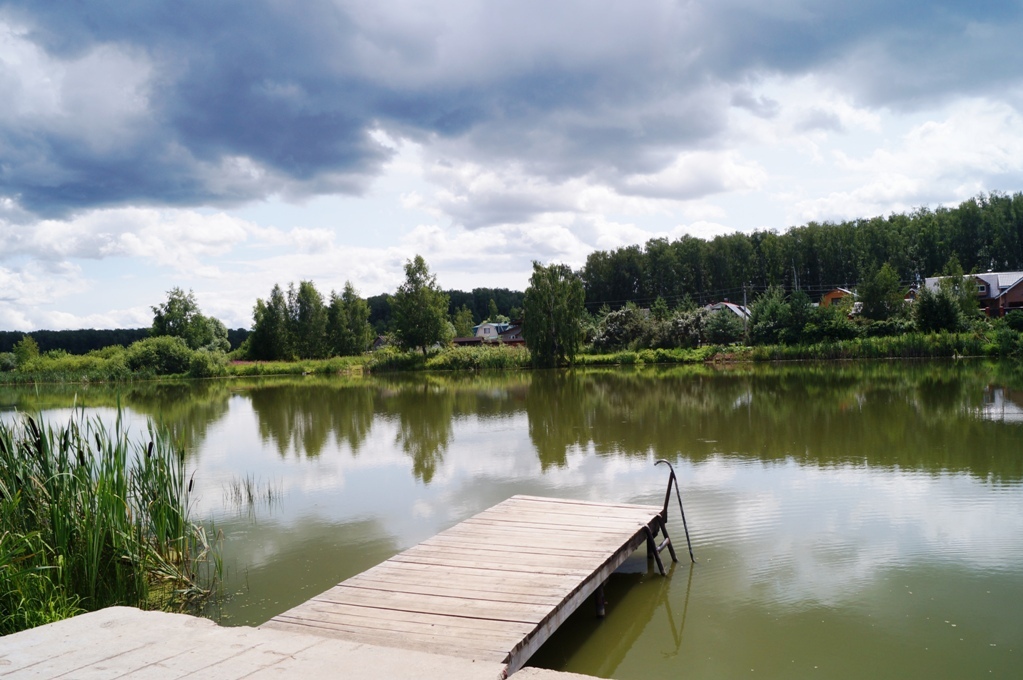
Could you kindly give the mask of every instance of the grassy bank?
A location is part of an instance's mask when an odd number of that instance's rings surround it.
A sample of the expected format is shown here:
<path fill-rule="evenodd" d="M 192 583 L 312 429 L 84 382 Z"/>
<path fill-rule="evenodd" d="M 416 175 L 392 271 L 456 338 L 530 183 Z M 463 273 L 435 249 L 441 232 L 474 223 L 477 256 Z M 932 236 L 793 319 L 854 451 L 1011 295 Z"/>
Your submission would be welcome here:
<path fill-rule="evenodd" d="M 191 483 L 186 477 L 183 457 L 162 434 L 151 427 L 146 442 L 131 443 L 118 420 L 112 431 L 97 420 L 78 419 L 55 429 L 25 415 L 15 422 L 0 422 L 0 635 L 13 632 L 112 605 L 126 605 L 149 609 L 187 610 L 203 605 L 213 593 L 221 565 L 204 528 L 188 520 L 188 499 Z"/>
<path fill-rule="evenodd" d="M 123 382 L 169 377 L 201 378 L 220 377 L 251 377 L 269 375 L 358 375 L 364 372 L 513 370 L 531 368 L 530 352 L 522 347 L 499 345 L 455 346 L 429 352 L 403 352 L 389 346 L 360 356 L 312 360 L 265 362 L 242 361 L 230 362 L 223 354 L 189 350 L 167 338 L 154 338 L 125 348 L 109 348 L 78 357 L 61 353 L 38 356 L 17 370 L 0 372 L 0 384 Z M 602 353 L 590 351 L 575 356 L 576 366 L 683 364 L 719 361 L 839 360 L 844 359 L 982 357 L 1002 358 L 1023 356 L 1023 334 L 1001 326 L 962 333 L 912 333 L 795 345 L 740 345 L 661 349 L 629 349 Z"/>

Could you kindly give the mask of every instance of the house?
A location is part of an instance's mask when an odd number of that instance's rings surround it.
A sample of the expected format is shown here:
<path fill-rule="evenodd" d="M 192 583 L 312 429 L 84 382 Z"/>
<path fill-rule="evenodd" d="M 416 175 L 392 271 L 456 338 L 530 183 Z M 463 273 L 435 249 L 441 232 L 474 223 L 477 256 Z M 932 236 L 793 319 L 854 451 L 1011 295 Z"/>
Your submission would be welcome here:
<path fill-rule="evenodd" d="M 524 345 L 525 341 L 522 335 L 522 325 L 513 323 L 503 332 L 499 336 L 500 342 L 512 345 Z"/>
<path fill-rule="evenodd" d="M 839 301 L 847 296 L 851 296 L 855 298 L 855 293 L 849 289 L 841 288 L 836 288 L 823 295 L 818 306 L 825 307 L 829 307 L 834 305 Z"/>
<path fill-rule="evenodd" d="M 496 323 L 488 321 L 473 327 L 473 337 L 481 338 L 485 341 L 497 341 L 501 333 L 507 331 L 511 324 L 507 323 Z"/>
<path fill-rule="evenodd" d="M 724 301 L 725 302 L 714 303 L 706 305 L 705 309 L 712 311 L 719 311 L 726 310 L 737 315 L 741 320 L 745 321 L 750 318 L 750 313 L 747 307 Z"/>
<path fill-rule="evenodd" d="M 980 308 L 990 317 L 998 317 L 1003 316 L 1009 311 L 1017 309 L 1023 309 L 1023 272 L 987 272 L 989 273 L 967 275 L 966 278 L 973 280 L 976 286 L 977 297 Z M 930 290 L 937 290 L 943 277 L 927 277 L 923 284 Z"/>

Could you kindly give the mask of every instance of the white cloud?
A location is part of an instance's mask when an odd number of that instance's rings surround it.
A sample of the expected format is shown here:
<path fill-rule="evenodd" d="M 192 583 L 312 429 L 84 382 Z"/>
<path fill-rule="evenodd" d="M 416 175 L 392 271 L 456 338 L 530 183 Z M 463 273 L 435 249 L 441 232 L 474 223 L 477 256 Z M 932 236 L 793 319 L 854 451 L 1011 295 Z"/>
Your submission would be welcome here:
<path fill-rule="evenodd" d="M 619 188 L 627 193 L 680 200 L 701 198 L 721 192 L 739 192 L 760 189 L 767 173 L 757 164 L 742 160 L 738 151 L 720 152 L 681 152 L 670 165 L 654 173 L 629 175 L 620 182 Z"/>
<path fill-rule="evenodd" d="M 153 68 L 141 50 L 122 46 L 100 45 L 70 59 L 55 58 L 30 41 L 26 28 L 5 21 L 0 16 L 0 91 L 5 91 L 5 105 L 0 108 L 0 124 L 15 127 L 29 126 L 88 146 L 92 152 L 109 152 L 132 143 L 137 133 L 146 126 L 145 117 L 149 110 L 149 88 Z"/>
<path fill-rule="evenodd" d="M 927 120 L 915 125 L 893 143 L 887 143 L 860 157 L 838 150 L 833 153 L 835 170 L 846 175 L 845 188 L 818 197 L 799 200 L 793 211 L 799 220 L 826 219 L 846 219 L 909 210 L 921 204 L 960 202 L 984 190 L 1017 189 L 1023 179 L 1023 116 L 1008 104 L 984 99 L 972 99 L 955 103 Z"/>

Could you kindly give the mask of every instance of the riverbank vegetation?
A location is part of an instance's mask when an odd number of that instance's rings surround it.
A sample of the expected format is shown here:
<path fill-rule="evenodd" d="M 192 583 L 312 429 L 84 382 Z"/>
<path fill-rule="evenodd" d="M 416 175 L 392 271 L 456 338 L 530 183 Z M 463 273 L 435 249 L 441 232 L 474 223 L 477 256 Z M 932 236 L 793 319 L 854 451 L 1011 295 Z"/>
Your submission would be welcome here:
<path fill-rule="evenodd" d="M 578 272 L 562 264 L 536 264 L 526 293 L 482 288 L 469 293 L 441 290 L 422 256 L 405 262 L 406 281 L 393 294 L 363 299 L 350 283 L 325 298 L 311 281 L 273 286 L 269 298 L 255 301 L 252 332 L 233 350 L 225 324 L 200 312 L 193 293 L 173 288 L 164 303 L 156 305 L 149 337 L 76 355 L 62 348 L 41 348 L 32 335 L 24 335 L 0 356 L 0 383 L 125 381 L 163 376 L 212 377 L 282 373 L 333 373 L 357 370 L 449 370 L 592 364 L 831 358 L 982 356 L 1016 357 L 1022 354 L 1023 310 L 1012 311 L 1005 318 L 987 318 L 977 307 L 976 281 L 964 271 L 1023 270 L 1023 193 L 982 195 L 953 207 L 833 224 L 809 224 L 778 234 L 771 232 L 738 233 L 707 240 L 690 237 L 592 253 Z M 475 323 L 518 321 L 529 351 L 499 346 L 450 347 L 451 339 L 471 334 Z M 856 287 L 838 305 L 817 304 L 822 292 L 839 286 Z M 923 276 L 941 275 L 938 285 L 924 286 Z M 750 304 L 705 304 L 730 297 Z"/>
<path fill-rule="evenodd" d="M 193 481 L 186 477 L 183 454 L 173 446 L 165 434 L 151 426 L 145 443 L 132 443 L 119 419 L 111 430 L 98 421 L 78 418 L 61 427 L 53 427 L 26 415 L 17 420 L 0 420 L 0 635 L 21 630 L 112 605 L 127 605 L 145 609 L 196 610 L 213 596 L 220 574 L 220 563 L 207 530 L 189 520 L 189 496 Z"/>

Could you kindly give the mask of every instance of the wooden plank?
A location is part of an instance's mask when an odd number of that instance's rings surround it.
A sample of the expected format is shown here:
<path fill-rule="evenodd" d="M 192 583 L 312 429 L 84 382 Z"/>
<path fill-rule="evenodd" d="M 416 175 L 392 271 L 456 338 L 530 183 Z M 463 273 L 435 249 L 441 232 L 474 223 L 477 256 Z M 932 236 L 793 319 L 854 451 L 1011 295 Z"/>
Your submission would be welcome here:
<path fill-rule="evenodd" d="M 535 511 L 498 512 L 486 511 L 473 518 L 480 520 L 488 520 L 494 522 L 508 522 L 516 524 L 525 524 L 550 525 L 566 531 L 577 531 L 582 530 L 610 532 L 628 531 L 646 524 L 650 519 L 633 517 L 626 518 L 600 517 L 585 515 L 571 516 L 560 514 Z"/>
<path fill-rule="evenodd" d="M 553 541 L 548 545 L 528 545 L 528 539 L 522 538 L 509 540 L 508 537 L 499 537 L 499 542 L 480 541 L 473 538 L 455 535 L 456 536 L 437 536 L 422 542 L 421 546 L 461 548 L 480 551 L 503 552 L 513 551 L 519 554 L 540 554 L 569 557 L 581 557 L 594 559 L 612 552 L 605 546 L 575 544 L 579 547 L 565 547 Z"/>
<path fill-rule="evenodd" d="M 290 621 L 285 618 L 276 617 L 262 627 L 304 634 L 317 634 L 341 638 L 351 641 L 387 647 L 392 647 L 501 663 L 506 662 L 509 653 L 501 649 L 490 649 L 468 641 L 462 643 L 437 636 L 423 635 L 379 629 L 372 630 L 325 622 Z"/>
<path fill-rule="evenodd" d="M 533 522 L 504 520 L 474 517 L 464 522 L 467 526 L 499 528 L 513 532 L 547 532 L 552 536 L 563 536 L 566 541 L 583 537 L 593 541 L 606 541 L 611 542 L 631 533 L 626 529 L 615 529 L 592 527 L 564 526 L 549 522 Z M 629 527 L 635 529 L 641 529 L 641 526 Z"/>
<path fill-rule="evenodd" d="M 445 571 L 445 580 L 471 581 L 476 580 L 493 583 L 525 584 L 540 587 L 552 587 L 563 588 L 567 585 L 576 582 L 575 577 L 533 571 L 525 572 L 502 571 L 498 572 L 491 568 L 454 567 Z M 413 575 L 419 578 L 437 582 L 437 573 L 433 566 L 409 562 L 396 561 L 391 559 L 365 572 L 362 575 L 375 576 L 379 574 L 385 577 L 395 573 Z"/>
<path fill-rule="evenodd" d="M 529 565 L 496 565 L 489 562 L 458 559 L 438 558 L 427 556 L 409 556 L 403 553 L 390 558 L 395 561 L 415 563 L 449 568 L 454 567 L 466 567 L 491 570 L 495 572 L 505 572 L 536 573 L 536 568 Z M 585 576 L 588 572 L 583 569 L 575 569 L 548 567 L 543 570 L 547 574 L 570 576 L 580 575 Z M 438 578 L 444 578 L 444 570 L 438 572 Z"/>
<path fill-rule="evenodd" d="M 637 504 L 617 503 L 607 503 L 596 501 L 589 501 L 577 499 L 572 499 L 549 497 L 542 497 L 526 495 L 516 495 L 507 500 L 526 501 L 531 501 L 546 504 L 556 504 L 586 506 L 593 508 L 611 508 L 628 509 L 646 512 L 651 511 L 655 514 L 658 514 L 662 508 L 658 506 Z"/>
<path fill-rule="evenodd" d="M 474 618 L 498 619 L 525 622 L 539 622 L 551 608 L 546 606 L 492 601 L 424 594 L 416 594 L 382 591 L 368 591 L 362 588 L 354 588 L 341 584 L 312 599 L 318 603 L 334 603 L 367 606 L 379 609 L 388 609 Z"/>
<path fill-rule="evenodd" d="M 438 614 L 391 610 L 355 605 L 335 603 L 306 602 L 274 618 L 285 617 L 294 620 L 323 621 L 338 621 L 370 628 L 392 625 L 416 624 L 435 630 L 451 629 L 457 631 L 462 630 L 495 636 L 516 635 L 522 637 L 535 627 L 532 623 L 489 619 L 448 616 Z"/>
<path fill-rule="evenodd" d="M 448 639 L 453 641 L 474 640 L 474 646 L 496 650 L 507 651 L 509 642 L 514 644 L 530 631 L 528 629 L 507 627 L 500 629 L 474 627 L 455 621 L 445 620 L 439 625 L 422 621 L 411 621 L 379 616 L 364 616 L 352 615 L 347 611 L 330 609 L 318 612 L 316 616 L 300 614 L 292 615 L 286 614 L 279 618 L 294 623 L 299 623 L 334 626 L 371 631 L 379 630 L 431 636 L 434 639 Z"/>
<path fill-rule="evenodd" d="M 544 568 L 549 567 L 557 568 L 584 569 L 593 564 L 598 557 L 553 555 L 542 553 L 530 553 L 520 552 L 512 548 L 501 549 L 497 547 L 487 550 L 449 546 L 421 544 L 404 552 L 408 556 L 419 557 L 417 556 L 456 559 L 463 559 L 471 561 L 490 560 L 503 566 L 512 564 Z"/>
<path fill-rule="evenodd" d="M 481 585 L 475 588 L 470 588 L 459 582 L 450 586 L 434 583 L 404 583 L 391 580 L 349 579 L 343 583 L 348 587 L 359 588 L 372 592 L 389 592 L 407 594 L 434 595 L 452 598 L 461 598 L 484 602 L 529 604 L 549 607 L 558 605 L 563 598 L 563 593 L 557 590 L 549 590 L 546 595 L 535 592 L 504 592 Z"/>
<path fill-rule="evenodd" d="M 463 579 L 451 580 L 451 586 L 446 583 L 437 584 L 436 579 L 411 578 L 399 576 L 392 577 L 357 577 L 344 581 L 346 585 L 377 590 L 388 589 L 395 592 L 418 593 L 434 593 L 440 595 L 455 596 L 461 593 L 474 593 L 485 599 L 489 599 L 539 604 L 554 601 L 555 605 L 564 593 L 564 587 L 530 587 L 527 583 L 513 584 L 502 583 L 494 580 L 488 582 L 482 581 L 467 582 Z"/>
<path fill-rule="evenodd" d="M 543 503 L 531 500 L 514 497 L 498 506 L 494 506 L 491 510 L 522 512 L 541 512 L 571 518 L 578 518 L 595 517 L 622 520 L 649 518 L 651 509 L 617 508 L 610 506 L 600 506 L 596 507 L 585 505 L 562 503 Z"/>

